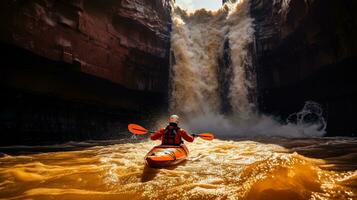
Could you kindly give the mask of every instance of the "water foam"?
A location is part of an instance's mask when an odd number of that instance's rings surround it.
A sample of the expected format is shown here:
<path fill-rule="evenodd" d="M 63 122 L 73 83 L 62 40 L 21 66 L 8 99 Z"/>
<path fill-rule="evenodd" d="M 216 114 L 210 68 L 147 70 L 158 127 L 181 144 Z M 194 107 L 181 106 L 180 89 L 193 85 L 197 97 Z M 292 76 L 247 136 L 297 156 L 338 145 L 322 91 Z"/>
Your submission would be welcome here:
<path fill-rule="evenodd" d="M 357 156 L 350 153 L 356 152 L 357 142 L 354 138 L 327 138 L 292 140 L 281 138 L 253 141 L 242 139 L 234 141 L 217 139 L 209 142 L 199 139 L 187 144 L 190 151 L 189 160 L 181 165 L 176 166 L 174 170 L 165 168 L 159 169 L 145 167 L 144 155 L 154 146 L 161 141 L 145 141 L 138 143 L 126 143 L 92 147 L 74 151 L 66 151 L 30 154 L 25 156 L 9 156 L 0 158 L 0 200 L 42 199 L 89 200 L 87 199 L 105 200 L 114 199 L 119 200 L 136 199 L 149 200 L 164 199 L 168 200 L 209 199 L 345 199 L 355 199 L 357 193 L 356 164 Z M 293 140 L 294 149 L 284 148 L 284 146 L 290 146 Z"/>
<path fill-rule="evenodd" d="M 300 122 L 283 124 L 271 117 L 255 113 L 255 100 L 249 97 L 254 96 L 254 91 L 256 87 L 255 75 L 250 48 L 254 40 L 254 20 L 250 17 L 249 0 L 239 0 L 234 3 L 229 2 L 216 11 L 208 11 L 203 9 L 188 13 L 178 7 L 174 7 L 171 41 L 171 47 L 174 54 L 174 62 L 171 67 L 171 87 L 170 112 L 182 115 L 184 120 L 182 126 L 194 131 L 211 131 L 222 137 L 227 136 L 232 137 L 237 136 L 241 137 L 272 136 L 297 137 L 319 137 L 325 133 L 325 124 L 322 129 L 320 124 Z M 222 70 L 219 61 L 227 47 L 230 55 L 229 65 L 225 71 L 225 75 L 220 79 L 220 70 Z M 221 114 L 222 106 L 227 100 L 230 108 L 230 114 Z M 228 82 L 224 89 L 226 97 L 222 98 L 222 82 Z M 224 46 L 228 41 L 228 47 Z"/>

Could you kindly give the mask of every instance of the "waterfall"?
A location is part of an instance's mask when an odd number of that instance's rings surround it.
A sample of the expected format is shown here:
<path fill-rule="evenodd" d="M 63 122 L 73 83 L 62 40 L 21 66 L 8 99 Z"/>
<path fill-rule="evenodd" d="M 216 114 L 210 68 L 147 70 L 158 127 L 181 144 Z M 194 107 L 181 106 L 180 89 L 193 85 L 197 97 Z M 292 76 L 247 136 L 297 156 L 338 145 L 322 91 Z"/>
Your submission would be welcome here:
<path fill-rule="evenodd" d="M 174 56 L 170 71 L 170 112 L 181 115 L 183 119 L 183 125 L 190 130 L 199 131 L 213 131 L 221 136 L 228 135 L 234 136 L 279 135 L 296 137 L 305 136 L 322 136 L 322 132 L 310 127 L 297 128 L 294 124 L 282 125 L 271 117 L 260 115 L 255 112 L 255 84 L 256 86 L 254 67 L 252 63 L 251 48 L 254 41 L 254 21 L 250 15 L 250 5 L 249 0 L 239 0 L 234 2 L 229 1 L 216 11 L 210 11 L 202 9 L 191 12 L 186 11 L 174 6 L 172 18 L 171 50 Z"/>
<path fill-rule="evenodd" d="M 193 13 L 188 13 L 176 7 L 173 14 L 173 30 L 171 38 L 171 43 L 175 58 L 176 63 L 172 66 L 172 89 L 170 107 L 172 112 L 176 112 L 185 116 L 200 116 L 210 114 L 219 114 L 222 106 L 222 100 L 220 96 L 221 82 L 227 82 L 227 96 L 233 113 L 247 114 L 251 112 L 252 104 L 249 102 L 248 95 L 249 88 L 255 83 L 248 82 L 246 70 L 251 64 L 251 60 L 249 56 L 248 47 L 252 42 L 254 32 L 253 25 L 253 21 L 249 14 L 248 1 L 241 1 L 236 3 L 228 3 L 217 11 L 199 10 Z M 230 80 L 220 80 L 219 77 L 220 66 L 218 61 L 225 48 L 224 44 L 226 40 L 229 44 L 229 50 L 231 55 L 231 63 L 227 70 L 233 74 L 222 77 L 229 77 Z"/>

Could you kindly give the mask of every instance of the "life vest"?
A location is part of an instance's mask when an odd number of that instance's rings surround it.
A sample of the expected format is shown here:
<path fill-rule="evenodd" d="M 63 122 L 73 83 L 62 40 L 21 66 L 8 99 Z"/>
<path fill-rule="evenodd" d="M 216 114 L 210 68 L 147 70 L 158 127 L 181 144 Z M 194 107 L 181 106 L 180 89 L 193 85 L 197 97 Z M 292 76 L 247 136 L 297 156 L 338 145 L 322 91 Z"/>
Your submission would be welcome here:
<path fill-rule="evenodd" d="M 181 138 L 178 134 L 179 134 L 180 128 L 178 126 L 174 126 L 170 125 L 165 128 L 165 131 L 162 138 L 162 145 L 179 145 L 183 143 L 182 139 Z"/>

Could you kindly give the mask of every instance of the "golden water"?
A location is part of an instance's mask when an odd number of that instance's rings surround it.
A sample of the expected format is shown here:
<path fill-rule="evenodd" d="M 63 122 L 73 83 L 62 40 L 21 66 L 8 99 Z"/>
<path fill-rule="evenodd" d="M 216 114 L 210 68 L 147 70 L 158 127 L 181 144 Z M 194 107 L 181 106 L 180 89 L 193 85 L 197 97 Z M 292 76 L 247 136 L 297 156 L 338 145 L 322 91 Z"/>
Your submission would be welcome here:
<path fill-rule="evenodd" d="M 276 139 L 270 139 L 274 144 L 266 140 L 216 140 L 209 142 L 198 139 L 188 145 L 190 152 L 188 160 L 184 163 L 175 167 L 164 169 L 152 169 L 145 167 L 144 156 L 158 142 L 146 141 L 135 143 L 125 143 L 91 147 L 68 151 L 65 147 L 57 152 L 24 154 L 15 156 L 5 155 L 0 158 L 0 199 L 58 199 L 75 200 L 126 199 L 357 199 L 357 140 L 340 138 L 336 139 Z M 51 149 L 51 147 L 44 147 L 42 151 Z"/>

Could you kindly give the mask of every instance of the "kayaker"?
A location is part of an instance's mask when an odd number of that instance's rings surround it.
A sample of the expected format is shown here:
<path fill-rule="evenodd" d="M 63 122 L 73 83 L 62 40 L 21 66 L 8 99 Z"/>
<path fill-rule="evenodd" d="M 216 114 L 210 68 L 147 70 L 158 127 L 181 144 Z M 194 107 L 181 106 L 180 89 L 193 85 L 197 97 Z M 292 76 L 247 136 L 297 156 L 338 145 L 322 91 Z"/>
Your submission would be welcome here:
<path fill-rule="evenodd" d="M 193 142 L 194 138 L 195 135 L 191 135 L 184 130 L 178 127 L 179 119 L 180 118 L 176 115 L 171 115 L 169 119 L 169 124 L 166 128 L 162 128 L 157 131 L 152 135 L 149 137 L 153 140 L 156 140 L 161 139 L 162 143 L 161 145 L 178 145 L 176 146 L 183 144 L 183 142 L 182 138 L 187 141 L 189 142 Z"/>

